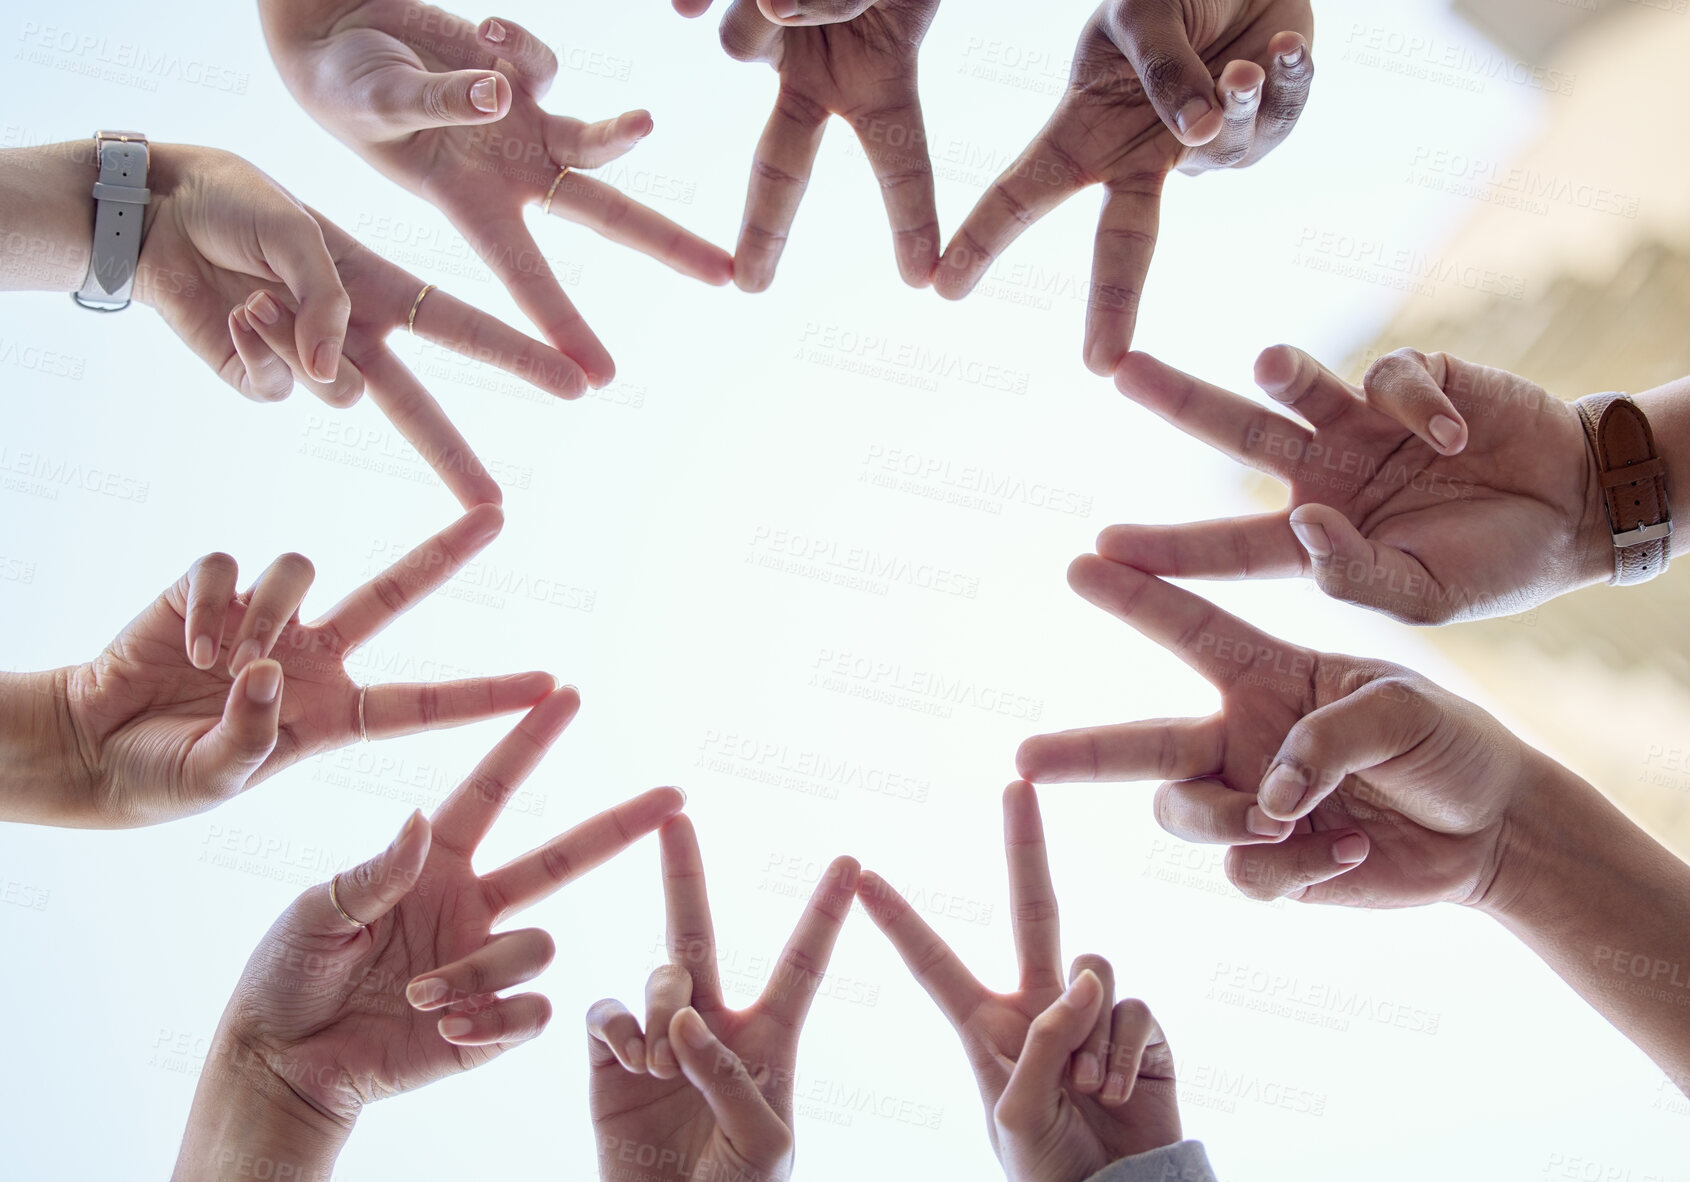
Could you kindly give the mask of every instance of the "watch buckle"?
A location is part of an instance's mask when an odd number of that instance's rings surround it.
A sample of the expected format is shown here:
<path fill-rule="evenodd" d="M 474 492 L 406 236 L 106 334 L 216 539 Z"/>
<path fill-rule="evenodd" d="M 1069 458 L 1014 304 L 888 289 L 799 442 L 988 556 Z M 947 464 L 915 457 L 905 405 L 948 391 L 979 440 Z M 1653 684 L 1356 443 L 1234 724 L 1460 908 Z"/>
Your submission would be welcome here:
<path fill-rule="evenodd" d="M 1673 535 L 1673 524 L 1670 518 L 1660 523 L 1638 527 L 1632 530 L 1613 534 L 1613 545 L 1619 549 L 1666 540 Z"/>

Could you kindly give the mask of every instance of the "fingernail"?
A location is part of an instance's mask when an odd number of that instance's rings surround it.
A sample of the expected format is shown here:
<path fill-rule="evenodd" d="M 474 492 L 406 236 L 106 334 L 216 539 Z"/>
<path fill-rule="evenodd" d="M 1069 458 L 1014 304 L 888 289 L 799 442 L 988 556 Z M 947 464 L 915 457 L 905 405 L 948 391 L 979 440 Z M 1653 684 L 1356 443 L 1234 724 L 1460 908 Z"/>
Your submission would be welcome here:
<path fill-rule="evenodd" d="M 469 1035 L 473 1029 L 473 1022 L 467 1017 L 453 1016 L 442 1019 L 438 1024 L 438 1029 L 441 1036 L 447 1039 L 459 1038 Z"/>
<path fill-rule="evenodd" d="M 421 811 L 414 809 L 397 836 L 395 844 L 400 843 L 416 829 L 421 819 Z"/>
<path fill-rule="evenodd" d="M 275 701 L 281 685 L 282 673 L 280 666 L 272 662 L 256 667 L 249 676 L 246 685 L 246 692 L 249 702 L 256 705 L 268 705 Z"/>
<path fill-rule="evenodd" d="M 1116 1072 L 1108 1075 L 1101 1094 L 1105 1103 L 1112 1104 L 1117 1104 L 1121 1102 L 1127 1092 L 1127 1081 L 1123 1074 Z"/>
<path fill-rule="evenodd" d="M 505 26 L 496 19 L 489 19 L 484 35 L 487 41 L 497 44 L 502 43 L 506 40 L 507 34 Z"/>
<path fill-rule="evenodd" d="M 211 668 L 216 656 L 216 646 L 210 637 L 202 635 L 193 639 L 191 651 L 191 662 L 197 669 L 204 670 Z"/>
<path fill-rule="evenodd" d="M 470 89 L 471 103 L 480 111 L 487 113 L 497 112 L 498 102 L 497 80 L 493 77 L 488 77 L 475 82 Z"/>
<path fill-rule="evenodd" d="M 1212 109 L 1210 101 L 1204 98 L 1198 97 L 1190 100 L 1177 112 L 1176 123 L 1181 133 L 1190 134 L 1192 128 L 1209 114 Z"/>
<path fill-rule="evenodd" d="M 1272 768 L 1263 783 L 1258 795 L 1262 804 L 1272 804 L 1278 812 L 1290 812 L 1299 804 L 1306 789 L 1306 781 L 1302 773 L 1282 762 Z"/>
<path fill-rule="evenodd" d="M 341 345 L 339 341 L 325 340 L 318 345 L 314 353 L 313 366 L 314 377 L 320 382 L 327 383 L 333 381 L 338 370 L 341 352 Z"/>
<path fill-rule="evenodd" d="M 1251 805 L 1246 814 L 1246 829 L 1254 835 L 1275 839 L 1285 836 L 1290 826 L 1290 822 L 1284 822 L 1270 818 L 1259 806 Z"/>
<path fill-rule="evenodd" d="M 662 1070 L 667 1071 L 674 1069 L 677 1065 L 673 1050 L 667 1037 L 659 1036 L 651 1042 L 649 1049 L 649 1059 L 652 1065 Z"/>
<path fill-rule="evenodd" d="M 230 660 L 230 669 L 231 675 L 237 675 L 249 663 L 259 657 L 261 650 L 258 640 L 249 638 L 236 649 Z"/>
<path fill-rule="evenodd" d="M 1455 446 L 1460 437 L 1461 427 L 1457 421 L 1445 415 L 1436 415 L 1430 420 L 1429 431 L 1440 448 L 1446 452 Z"/>
<path fill-rule="evenodd" d="M 1293 50 L 1279 56 L 1279 61 L 1282 67 L 1293 68 L 1301 64 L 1305 51 L 1303 46 L 1299 45 Z"/>
<path fill-rule="evenodd" d="M 1314 559 L 1324 559 L 1330 557 L 1334 551 L 1329 535 L 1323 526 L 1313 522 L 1304 522 L 1293 520 L 1290 524 L 1300 544 Z"/>
<path fill-rule="evenodd" d="M 1249 105 L 1255 103 L 1260 93 L 1260 86 L 1244 91 L 1229 91 L 1229 98 L 1235 105 Z"/>
<path fill-rule="evenodd" d="M 625 1057 L 632 1070 L 644 1070 L 646 1061 L 644 1040 L 637 1037 L 629 1040 L 625 1045 Z"/>
<path fill-rule="evenodd" d="M 798 0 L 771 0 L 770 9 L 778 19 L 789 19 L 798 15 L 799 7 Z"/>
<path fill-rule="evenodd" d="M 1337 863 L 1344 865 L 1352 865 L 1363 861 L 1367 854 L 1368 844 L 1365 838 L 1359 834 L 1349 834 L 1335 841 L 1332 848 L 1332 856 Z"/>
<path fill-rule="evenodd" d="M 261 291 L 251 296 L 246 306 L 249 313 L 267 326 L 276 324 L 280 320 L 281 309 L 279 303 L 267 292 Z"/>
<path fill-rule="evenodd" d="M 701 1017 L 696 1011 L 689 1008 L 681 1012 L 681 1034 L 688 1046 L 696 1050 L 702 1050 L 709 1047 L 711 1040 L 710 1034 Z"/>
<path fill-rule="evenodd" d="M 422 1009 L 431 1007 L 439 1003 L 448 995 L 449 987 L 444 980 L 437 978 L 429 978 L 411 982 L 406 988 L 406 1000 L 415 1008 Z"/>
<path fill-rule="evenodd" d="M 1100 1061 L 1094 1053 L 1087 1051 L 1079 1053 L 1076 1063 L 1076 1083 L 1082 1089 L 1089 1090 L 1097 1087 L 1102 1075 L 1102 1069 Z"/>
<path fill-rule="evenodd" d="M 1077 1008 L 1084 1008 L 1092 1004 L 1098 994 L 1101 984 L 1096 975 L 1089 970 L 1084 970 L 1069 986 L 1066 995 L 1068 1003 Z"/>

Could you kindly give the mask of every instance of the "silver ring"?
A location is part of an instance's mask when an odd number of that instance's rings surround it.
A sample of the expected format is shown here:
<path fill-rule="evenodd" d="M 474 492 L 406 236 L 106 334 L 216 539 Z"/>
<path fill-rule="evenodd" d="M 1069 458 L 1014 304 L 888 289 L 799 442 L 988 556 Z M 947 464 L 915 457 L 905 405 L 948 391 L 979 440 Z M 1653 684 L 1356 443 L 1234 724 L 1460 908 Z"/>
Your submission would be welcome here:
<path fill-rule="evenodd" d="M 358 737 L 360 742 L 365 743 L 369 742 L 366 720 L 366 700 L 368 689 L 368 685 L 359 687 L 357 706 Z"/>

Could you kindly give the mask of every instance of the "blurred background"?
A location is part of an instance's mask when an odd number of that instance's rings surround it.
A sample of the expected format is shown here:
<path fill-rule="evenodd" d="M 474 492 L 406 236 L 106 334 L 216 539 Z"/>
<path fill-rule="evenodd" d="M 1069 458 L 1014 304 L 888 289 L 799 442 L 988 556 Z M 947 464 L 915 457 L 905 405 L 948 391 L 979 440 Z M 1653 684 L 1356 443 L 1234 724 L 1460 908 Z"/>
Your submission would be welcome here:
<path fill-rule="evenodd" d="M 1173 658 L 1070 594 L 1062 572 L 1106 524 L 1236 514 L 1280 494 L 1127 402 L 1078 359 L 1098 195 L 1081 195 L 1022 237 L 968 302 L 952 305 L 899 284 L 877 189 L 848 126 L 830 131 L 774 289 L 760 298 L 700 287 L 558 220 L 531 219 L 553 265 L 620 364 L 615 386 L 568 405 L 408 337 L 396 345 L 506 486 L 505 534 L 452 584 L 358 653 L 360 681 L 423 680 L 540 667 L 582 688 L 583 713 L 483 847 L 489 867 L 648 785 L 682 784 L 701 834 L 729 990 L 750 1002 L 829 857 L 848 851 L 901 888 L 989 985 L 1013 981 L 998 794 L 1028 733 L 1102 722 L 1208 712 L 1215 694 Z M 1290 340 L 1357 378 L 1373 357 L 1408 343 L 1519 371 L 1561 396 L 1646 387 L 1690 372 L 1689 108 L 1676 93 L 1690 26 L 1684 1 L 1316 0 L 1315 95 L 1295 135 L 1255 169 L 1170 182 L 1136 345 L 1241 392 L 1260 347 Z M 1180 1065 L 1185 1125 L 1230 1182 L 1343 1177 L 1689 1181 L 1690 1106 L 1653 1066 L 1496 924 L 1453 907 L 1377 915 L 1244 902 L 1223 879 L 1219 852 L 1167 839 L 1149 816 L 1150 784 L 1043 790 L 1067 955 L 1100 951 L 1161 1019 Z M 90 318 L 61 294 L 0 299 L 0 668 L 37 670 L 84 660 L 205 551 L 231 551 L 248 577 L 291 548 L 317 565 L 309 618 L 456 516 L 453 500 L 372 406 L 250 405 L 222 385 L 146 309 Z M 295 894 L 381 849 L 412 807 L 432 808 L 511 724 L 504 721 L 325 755 L 204 816 L 132 834 L 0 828 L 0 933 L 11 1034 L 0 1096 L 6 1180 L 164 1175 L 221 1009 L 252 946 Z M 114 126 L 238 151 L 387 258 L 518 324 L 513 304 L 436 210 L 385 181 L 308 120 L 275 78 L 250 5 L 21 3 L 1 21 L 0 147 L 55 143 Z M 1690 578 L 1682 568 L 1634 591 L 1594 589 L 1516 618 L 1416 632 L 1287 582 L 1197 588 L 1295 643 L 1398 660 L 1472 698 L 1593 782 L 1679 854 L 1690 852 Z M 602 995 L 636 1003 L 664 948 L 656 847 L 649 841 L 523 917 L 557 936 L 551 1032 L 491 1067 L 370 1108 L 340 1162 L 343 1179 L 592 1176 L 582 1015 Z M 860 911 L 847 926 L 799 1053 L 798 1177 L 995 1177 L 976 1092 L 953 1033 Z M 548 107 L 588 119 L 648 107 L 657 131 L 602 177 L 730 248 L 775 77 L 720 53 L 712 21 L 684 22 L 662 1 L 558 5 L 516 0 L 500 12 L 548 40 L 562 64 Z M 947 233 L 1050 114 L 1089 3 L 948 0 L 923 48 L 923 92 Z M 851 552 L 875 555 L 888 577 L 852 578 Z M 909 689 L 939 677 L 968 689 L 943 701 Z M 1002 493 L 958 495 L 980 473 Z"/>

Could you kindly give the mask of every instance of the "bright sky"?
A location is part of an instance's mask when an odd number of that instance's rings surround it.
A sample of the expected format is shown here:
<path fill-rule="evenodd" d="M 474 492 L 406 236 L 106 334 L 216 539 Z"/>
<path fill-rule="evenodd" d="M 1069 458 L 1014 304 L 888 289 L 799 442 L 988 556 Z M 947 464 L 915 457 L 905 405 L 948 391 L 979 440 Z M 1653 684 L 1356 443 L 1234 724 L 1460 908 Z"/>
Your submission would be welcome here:
<path fill-rule="evenodd" d="M 704 288 L 554 219 L 536 232 L 620 366 L 617 385 L 568 405 L 404 339 L 397 344 L 506 485 L 507 530 L 479 564 L 365 650 L 368 681 L 548 667 L 583 690 L 583 713 L 485 846 L 488 866 L 649 785 L 680 783 L 700 831 L 728 981 L 748 1002 L 828 858 L 848 852 L 927 902 L 932 921 L 987 983 L 1007 985 L 1013 972 L 998 800 L 1017 742 L 1038 729 L 1208 711 L 1213 693 L 1174 659 L 1070 594 L 1062 570 L 1111 521 L 1200 518 L 1253 509 L 1240 470 L 1133 407 L 1079 364 L 1079 340 L 1097 197 L 1088 193 L 1025 235 L 973 299 L 953 306 L 898 282 L 878 194 L 848 127 L 832 128 L 774 289 L 762 298 Z M 1149 815 L 1149 785 L 1044 790 L 1067 955 L 1096 950 L 1161 1019 L 1181 1068 L 1184 1121 L 1227 1179 L 1624 1178 L 1682 1182 L 1690 1109 L 1645 1059 L 1490 920 L 1449 909 L 1373 915 L 1243 902 L 1221 877 L 1219 852 L 1167 839 Z M 333 754 L 295 768 L 214 813 L 135 833 L 0 829 L 0 927 L 11 1019 L 0 1097 L 8 1179 L 162 1176 L 172 1160 L 206 1044 L 249 950 L 297 891 L 381 849 L 413 803 L 435 803 L 510 725 L 502 722 Z M 456 516 L 456 505 L 370 404 L 337 413 L 302 392 L 272 408 L 232 394 L 145 309 L 92 318 L 61 296 L 9 295 L 0 322 L 0 468 L 24 451 L 117 475 L 110 497 L 73 484 L 0 490 L 0 666 L 32 670 L 85 660 L 202 552 L 231 551 L 249 578 L 285 549 L 305 552 L 319 571 L 308 617 Z M 1252 171 L 1170 183 L 1137 344 L 1210 379 L 1245 390 L 1256 350 L 1285 339 L 1339 362 L 1404 298 L 1368 254 L 1431 250 L 1473 206 L 1405 181 L 1428 146 L 1494 157 L 1531 134 L 1545 97 L 1484 70 L 1498 53 L 1430 0 L 1317 4 L 1315 100 L 1289 144 Z M 25 2 L 1 22 L 0 144 L 56 142 L 112 126 L 237 150 L 381 253 L 508 320 L 518 314 L 437 212 L 368 169 L 298 110 L 271 70 L 251 4 Z M 488 1068 L 373 1107 L 342 1156 L 341 1178 L 583 1177 L 592 1169 L 582 1014 L 602 995 L 637 1003 L 664 939 L 655 842 L 651 840 L 520 919 L 552 930 L 561 954 L 539 983 L 558 1013 L 547 1036 Z M 954 1035 L 860 910 L 847 926 L 799 1052 L 799 1178 L 834 1182 L 894 1163 L 895 1178 L 996 1176 L 973 1083 Z M 726 59 L 708 22 L 685 23 L 661 0 L 556 6 L 520 0 L 501 11 L 551 41 L 565 64 L 547 105 L 588 118 L 645 105 L 657 129 L 608 179 L 731 247 L 751 153 L 775 90 L 772 72 Z M 947 231 L 1050 113 L 1087 1 L 948 0 L 925 44 L 923 89 Z M 1215 598 L 1288 640 L 1395 659 L 1465 690 L 1414 633 L 1291 584 L 1224 586 Z M 810 685 L 817 664 L 845 655 L 988 685 L 1025 700 L 1037 721 L 963 707 L 934 718 Z M 951 590 L 895 583 L 871 593 L 768 567 L 782 532 L 954 571 Z M 909 456 L 1062 488 L 1068 512 L 1009 499 L 981 508 L 948 504 L 864 478 Z M 846 786 L 833 797 L 760 783 L 744 748 L 856 760 L 920 786 L 920 801 Z M 1005 379 L 907 384 L 897 359 L 915 350 Z M 126 45 L 179 57 L 186 71 L 88 79 Z M 26 348 L 68 355 L 75 377 L 24 368 Z"/>

